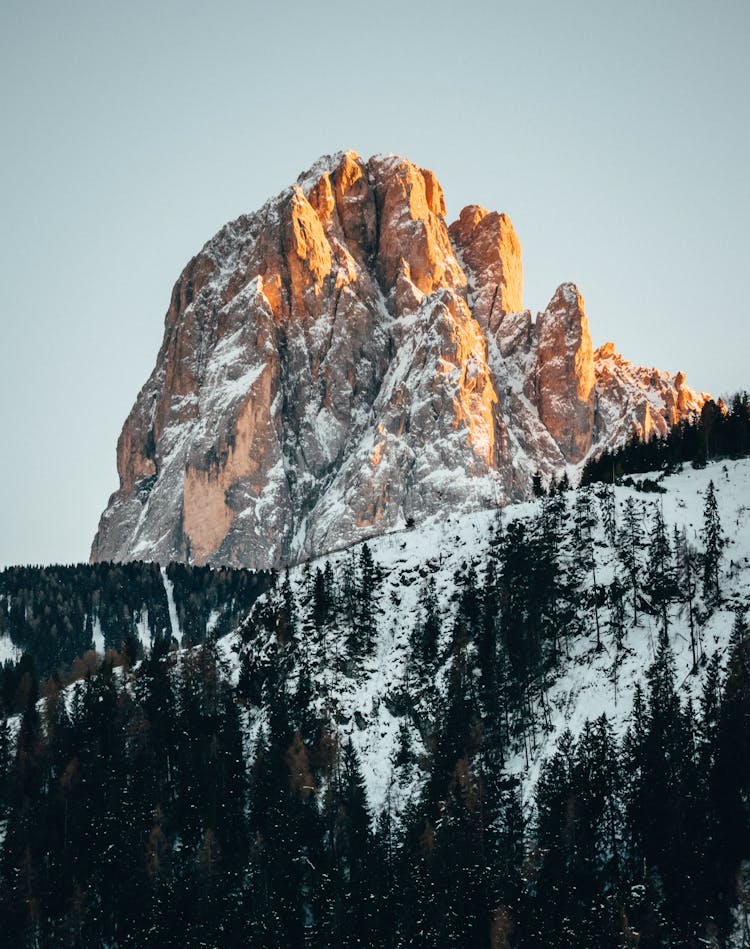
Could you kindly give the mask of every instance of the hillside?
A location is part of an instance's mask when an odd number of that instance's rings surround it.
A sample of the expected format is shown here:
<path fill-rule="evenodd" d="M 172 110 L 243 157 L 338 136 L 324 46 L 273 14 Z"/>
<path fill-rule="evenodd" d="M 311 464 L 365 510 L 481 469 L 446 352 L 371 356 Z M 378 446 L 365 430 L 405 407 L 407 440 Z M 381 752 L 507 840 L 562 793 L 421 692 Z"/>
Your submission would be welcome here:
<path fill-rule="evenodd" d="M 335 600 L 340 601 L 346 571 L 356 572 L 362 547 L 324 557 L 288 571 L 293 600 L 307 606 L 299 618 L 298 649 L 304 648 L 321 712 L 326 689 L 334 694 L 340 731 L 351 739 L 361 758 L 370 800 L 376 810 L 383 806 L 403 715 L 393 714 L 402 697 L 409 703 L 430 684 L 420 680 L 414 666 L 415 625 L 424 624 L 426 588 L 434 582 L 434 602 L 441 630 L 435 656 L 449 657 L 462 592 L 469 586 L 480 600 L 486 595 L 486 572 L 497 554 L 497 533 L 517 522 L 528 526 L 542 515 L 547 499 L 508 506 L 502 510 L 433 519 L 418 530 L 400 531 L 370 541 L 367 546 L 384 578 L 377 590 L 372 651 L 353 676 L 339 673 L 333 686 L 331 658 L 343 653 L 350 624 L 339 608 L 314 636 L 314 573 L 331 565 Z M 602 485 L 588 491 L 598 515 L 592 538 L 596 563 L 602 650 L 597 652 L 591 590 L 593 578 L 584 576 L 576 590 L 575 636 L 567 637 L 559 664 L 534 689 L 544 687 L 544 709 L 536 706 L 536 714 L 547 722 L 536 736 L 524 736 L 531 764 L 527 769 L 523 750 L 516 748 L 508 769 L 531 781 L 566 727 L 578 734 L 587 719 L 592 721 L 605 712 L 620 735 L 630 715 L 634 688 L 656 656 L 660 618 L 649 613 L 648 594 L 641 590 L 638 624 L 625 615 L 620 650 L 613 644 L 612 617 L 605 593 L 623 569 L 604 527 L 603 508 L 611 487 Z M 683 601 L 669 604 L 670 635 L 682 697 L 698 697 L 701 685 L 701 667 L 714 652 L 724 656 L 737 608 L 750 608 L 750 462 L 741 459 L 664 477 L 665 494 L 645 494 L 634 488 L 614 488 L 615 531 L 622 532 L 625 505 L 632 500 L 642 527 L 638 555 L 645 575 L 650 523 L 655 507 L 661 508 L 670 538 L 675 526 L 695 552 L 700 551 L 704 497 L 709 481 L 716 484 L 721 522 L 728 537 L 724 558 L 721 608 L 702 614 L 699 567 L 695 563 L 693 610 L 705 620 L 695 620 L 697 653 L 704 658 L 694 676 L 687 608 Z M 254 662 L 274 640 L 255 637 L 255 623 L 251 619 L 241 631 L 219 644 L 229 657 L 238 649 L 245 660 Z M 562 538 L 558 556 L 571 572 L 571 536 Z M 433 679 L 444 688 L 448 669 L 438 663 Z M 572 520 L 577 494 L 573 491 L 565 499 Z M 421 742 L 417 729 L 410 735 L 418 747 Z"/>
<path fill-rule="evenodd" d="M 728 460 L 659 479 L 661 489 L 602 485 L 504 508 L 431 520 L 291 569 L 256 601 L 236 631 L 178 651 L 157 636 L 140 661 L 114 654 L 65 690 L 48 682 L 39 702 L 27 678 L 24 710 L 9 722 L 10 751 L 2 733 L 4 840 L 0 862 L 3 926 L 19 944 L 72 944 L 76 932 L 111 945 L 197 944 L 251 938 L 253 945 L 354 945 L 365 931 L 371 945 L 646 946 L 739 945 L 748 912 L 740 886 L 749 852 L 750 687 L 745 611 L 750 603 L 750 462 Z"/>

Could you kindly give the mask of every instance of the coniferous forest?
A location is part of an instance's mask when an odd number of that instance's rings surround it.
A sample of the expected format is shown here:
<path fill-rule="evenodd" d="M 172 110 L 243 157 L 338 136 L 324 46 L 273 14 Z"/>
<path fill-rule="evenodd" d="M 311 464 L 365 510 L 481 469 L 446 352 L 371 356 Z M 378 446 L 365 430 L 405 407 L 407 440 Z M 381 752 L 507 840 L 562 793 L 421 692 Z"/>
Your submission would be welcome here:
<path fill-rule="evenodd" d="M 172 640 L 174 626 L 180 630 L 180 645 L 200 643 L 207 634 L 217 636 L 231 631 L 269 584 L 270 576 L 265 572 L 212 568 L 173 563 L 161 570 L 158 564 L 133 562 L 44 567 L 10 567 L 0 571 L 0 596 L 7 607 L 0 611 L 0 637 L 5 636 L 33 663 L 36 672 L 45 677 L 56 673 L 64 675 L 74 661 L 90 650 L 125 649 L 133 660 L 142 656 L 143 641 Z M 12 686 L 3 686 L 6 708 L 11 698 Z"/>
<path fill-rule="evenodd" d="M 277 575 L 170 567 L 171 589 L 158 568 L 143 564 L 5 571 L 1 620 L 24 655 L 4 666 L 0 734 L 0 931 L 3 944 L 19 946 L 192 946 L 673 947 L 750 946 L 750 641 L 741 573 L 716 499 L 734 490 L 729 473 L 713 465 L 692 526 L 667 521 L 660 501 L 602 484 L 577 492 L 557 490 L 514 515 L 488 518 L 482 546 L 458 555 L 450 578 L 442 551 L 430 549 L 412 566 L 372 544 Z M 649 657 L 624 719 L 604 713 L 557 733 L 551 754 L 539 755 L 557 715 L 556 684 L 602 662 L 616 709 L 627 665 Z M 387 787 L 376 789 L 361 736 L 372 733 L 386 751 Z M 390 642 L 402 659 L 385 673 L 383 691 L 368 688 Z M 171 634 L 169 594 L 185 637 L 180 646 Z M 712 633 L 720 616 L 730 616 L 731 631 L 720 644 Z M 104 651 L 92 649 L 93 615 L 106 633 Z M 678 674 L 675 650 L 688 657 L 688 677 Z M 687 474 L 684 498 L 697 494 Z"/>
<path fill-rule="evenodd" d="M 588 460 L 584 466 L 581 481 L 583 485 L 601 481 L 610 482 L 631 474 L 662 469 L 673 470 L 688 462 L 697 468 L 704 467 L 710 459 L 746 457 L 750 452 L 750 397 L 747 392 L 737 392 L 729 400 L 728 404 L 707 399 L 699 416 L 683 420 L 671 428 L 665 438 L 655 437 L 643 440 L 635 432 L 625 445 L 613 450 L 608 450 Z"/>

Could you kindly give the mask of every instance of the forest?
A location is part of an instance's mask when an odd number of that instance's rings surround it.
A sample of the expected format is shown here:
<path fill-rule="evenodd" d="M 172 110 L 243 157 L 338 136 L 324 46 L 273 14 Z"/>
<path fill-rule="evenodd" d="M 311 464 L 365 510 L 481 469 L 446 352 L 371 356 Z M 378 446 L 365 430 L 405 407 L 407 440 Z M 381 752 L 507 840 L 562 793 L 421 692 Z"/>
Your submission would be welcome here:
<path fill-rule="evenodd" d="M 180 643 L 185 646 L 200 642 L 208 635 L 217 636 L 232 630 L 272 581 L 269 573 L 171 563 L 163 570 L 155 563 L 133 562 L 44 566 L 13 566 L 0 571 L 0 637 L 5 637 L 24 658 L 24 667 L 45 678 L 52 675 L 67 676 L 74 661 L 95 648 L 102 652 L 110 649 L 127 651 L 131 661 L 142 657 L 144 642 L 149 645 L 160 639 L 172 640 L 174 626 L 180 630 Z M 12 663 L 5 668 L 0 686 L 0 710 L 17 711 L 12 700 L 18 674 Z M 170 596 L 174 613 L 170 618 Z"/>
<path fill-rule="evenodd" d="M 688 462 L 696 468 L 704 467 L 709 460 L 746 457 L 750 452 L 750 397 L 747 392 L 737 392 L 726 402 L 707 399 L 699 416 L 683 420 L 671 428 L 666 436 L 642 439 L 636 431 L 624 446 L 595 455 L 587 461 L 582 471 L 581 485 L 597 482 L 621 481 L 623 477 L 634 473 L 661 470 L 675 470 Z"/>
<path fill-rule="evenodd" d="M 497 515 L 483 551 L 462 561 L 446 598 L 434 557 L 398 582 L 369 545 L 265 579 L 265 596 L 227 572 L 220 596 L 252 600 L 235 636 L 205 622 L 220 602 L 199 570 L 192 575 L 200 595 L 175 592 L 185 625 L 198 631 L 189 649 L 160 634 L 146 650 L 113 645 L 70 674 L 37 675 L 47 660 L 30 654 L 13 668 L 15 686 L 0 730 L 0 928 L 8 944 L 23 946 L 171 946 L 686 947 L 750 945 L 750 644 L 744 601 L 728 590 L 727 539 L 712 479 L 702 496 L 697 545 L 680 526 L 666 523 L 660 503 L 605 485 L 545 497 L 518 518 Z M 624 729 L 605 714 L 561 735 L 526 797 L 517 762 L 529 757 L 550 728 L 554 683 L 568 671 L 578 643 L 587 657 L 607 655 L 615 695 L 619 671 L 646 630 L 655 644 Z M 365 766 L 343 698 L 368 676 L 391 622 L 406 630 L 403 675 L 381 699 L 398 731 L 390 755 L 391 784 L 379 800 L 368 794 Z M 130 614 L 146 603 L 157 629 L 169 630 L 159 568 L 132 567 L 150 582 L 128 602 Z M 103 592 L 108 568 L 95 580 L 80 568 L 64 594 L 86 616 L 93 586 Z M 688 638 L 695 689 L 688 695 L 677 678 L 673 648 L 680 637 Z M 735 612 L 726 650 L 713 649 L 706 631 L 719 610 Z M 405 589 L 416 589 L 418 610 L 404 613 Z M 17 591 L 30 587 L 19 571 Z"/>

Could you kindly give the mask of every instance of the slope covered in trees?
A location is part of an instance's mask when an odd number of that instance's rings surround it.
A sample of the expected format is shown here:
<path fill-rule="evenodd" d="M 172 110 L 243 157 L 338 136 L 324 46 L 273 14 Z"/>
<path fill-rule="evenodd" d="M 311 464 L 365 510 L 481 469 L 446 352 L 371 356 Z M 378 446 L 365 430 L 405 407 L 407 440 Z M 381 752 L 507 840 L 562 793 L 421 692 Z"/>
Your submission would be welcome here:
<path fill-rule="evenodd" d="M 665 479 L 659 496 L 603 485 L 541 499 L 503 512 L 445 519 L 417 532 L 395 534 L 292 570 L 278 578 L 234 634 L 179 650 L 160 636 L 140 661 L 99 659 L 84 678 L 65 689 L 27 673 L 20 709 L 0 731 L 0 927 L 16 945 L 124 945 L 641 947 L 740 946 L 747 935 L 750 844 L 750 641 L 745 614 L 750 600 L 750 538 L 745 524 L 750 464 L 730 461 Z"/>
<path fill-rule="evenodd" d="M 747 456 L 750 452 L 750 397 L 747 392 L 738 392 L 729 401 L 729 405 L 709 399 L 703 406 L 700 416 L 684 420 L 672 427 L 666 436 L 642 440 L 636 433 L 624 446 L 598 454 L 587 461 L 582 472 L 581 483 L 585 485 L 597 482 L 612 482 L 630 474 L 659 470 L 673 471 L 688 462 L 697 468 L 704 467 L 709 460 L 726 458 L 735 459 Z"/>
<path fill-rule="evenodd" d="M 200 567 L 175 563 L 162 570 L 157 563 L 130 562 L 122 564 L 104 563 L 41 567 L 10 567 L 0 571 L 0 642 L 5 644 L 4 654 L 11 657 L 25 654 L 42 676 L 67 670 L 73 661 L 88 650 L 127 649 L 133 659 L 158 640 L 176 640 L 187 645 L 230 632 L 267 587 L 271 579 L 269 573 Z"/>

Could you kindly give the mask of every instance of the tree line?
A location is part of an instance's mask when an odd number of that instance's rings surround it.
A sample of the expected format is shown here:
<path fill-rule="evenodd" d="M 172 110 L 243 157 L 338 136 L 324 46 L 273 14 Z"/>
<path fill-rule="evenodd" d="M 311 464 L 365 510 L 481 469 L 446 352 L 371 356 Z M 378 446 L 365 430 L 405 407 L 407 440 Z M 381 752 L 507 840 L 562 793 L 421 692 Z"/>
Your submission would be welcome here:
<path fill-rule="evenodd" d="M 18 946 L 292 946 L 683 947 L 744 945 L 748 930 L 750 829 L 750 638 L 740 603 L 726 657 L 709 651 L 702 631 L 725 596 L 724 539 L 713 483 L 706 491 L 699 547 L 665 523 L 660 505 L 628 499 L 620 509 L 610 486 L 546 497 L 528 518 L 496 522 L 485 556 L 468 558 L 456 574 L 447 603 L 432 559 L 401 583 L 419 586 L 417 615 L 400 617 L 409 630 L 404 673 L 379 697 L 399 722 L 385 797 L 371 800 L 355 724 L 342 713 L 341 695 L 367 676 L 388 616 L 398 616 L 403 593 L 365 545 L 355 553 L 276 577 L 241 626 L 232 661 L 212 636 L 190 649 L 179 650 L 163 635 L 140 657 L 123 649 L 95 659 L 71 687 L 24 669 L 13 697 L 18 714 L 0 725 L 0 932 Z M 605 716 L 587 724 L 579 736 L 564 733 L 524 807 L 517 761 L 532 758 L 551 727 L 550 691 L 571 651 L 583 643 L 590 657 L 608 653 L 615 696 L 621 663 L 646 628 L 658 634 L 655 656 L 621 739 Z M 671 648 L 676 631 L 690 638 L 694 667 L 706 670 L 698 704 L 680 700 Z M 184 600 L 199 627 L 207 614 L 201 600 Z"/>
<path fill-rule="evenodd" d="M 683 420 L 671 428 L 666 436 L 643 439 L 636 433 L 621 447 L 610 449 L 587 461 L 582 472 L 581 485 L 598 482 L 619 482 L 622 478 L 632 474 L 660 470 L 675 470 L 687 462 L 697 468 L 705 467 L 708 461 L 723 458 L 745 458 L 750 452 L 750 397 L 747 392 L 738 392 L 731 397 L 728 405 L 721 401 L 707 400 L 698 416 Z"/>
<path fill-rule="evenodd" d="M 104 563 L 40 567 L 14 566 L 0 571 L 0 637 L 7 636 L 12 644 L 32 662 L 38 674 L 44 677 L 67 670 L 76 658 L 95 648 L 95 631 L 100 636 L 102 649 L 120 649 L 124 642 L 133 654 L 140 658 L 143 642 L 173 638 L 165 583 L 158 564 L 142 562 Z M 207 636 L 227 634 L 245 616 L 269 582 L 269 573 L 171 563 L 165 571 L 172 590 L 177 624 L 184 644 L 198 643 Z"/>

